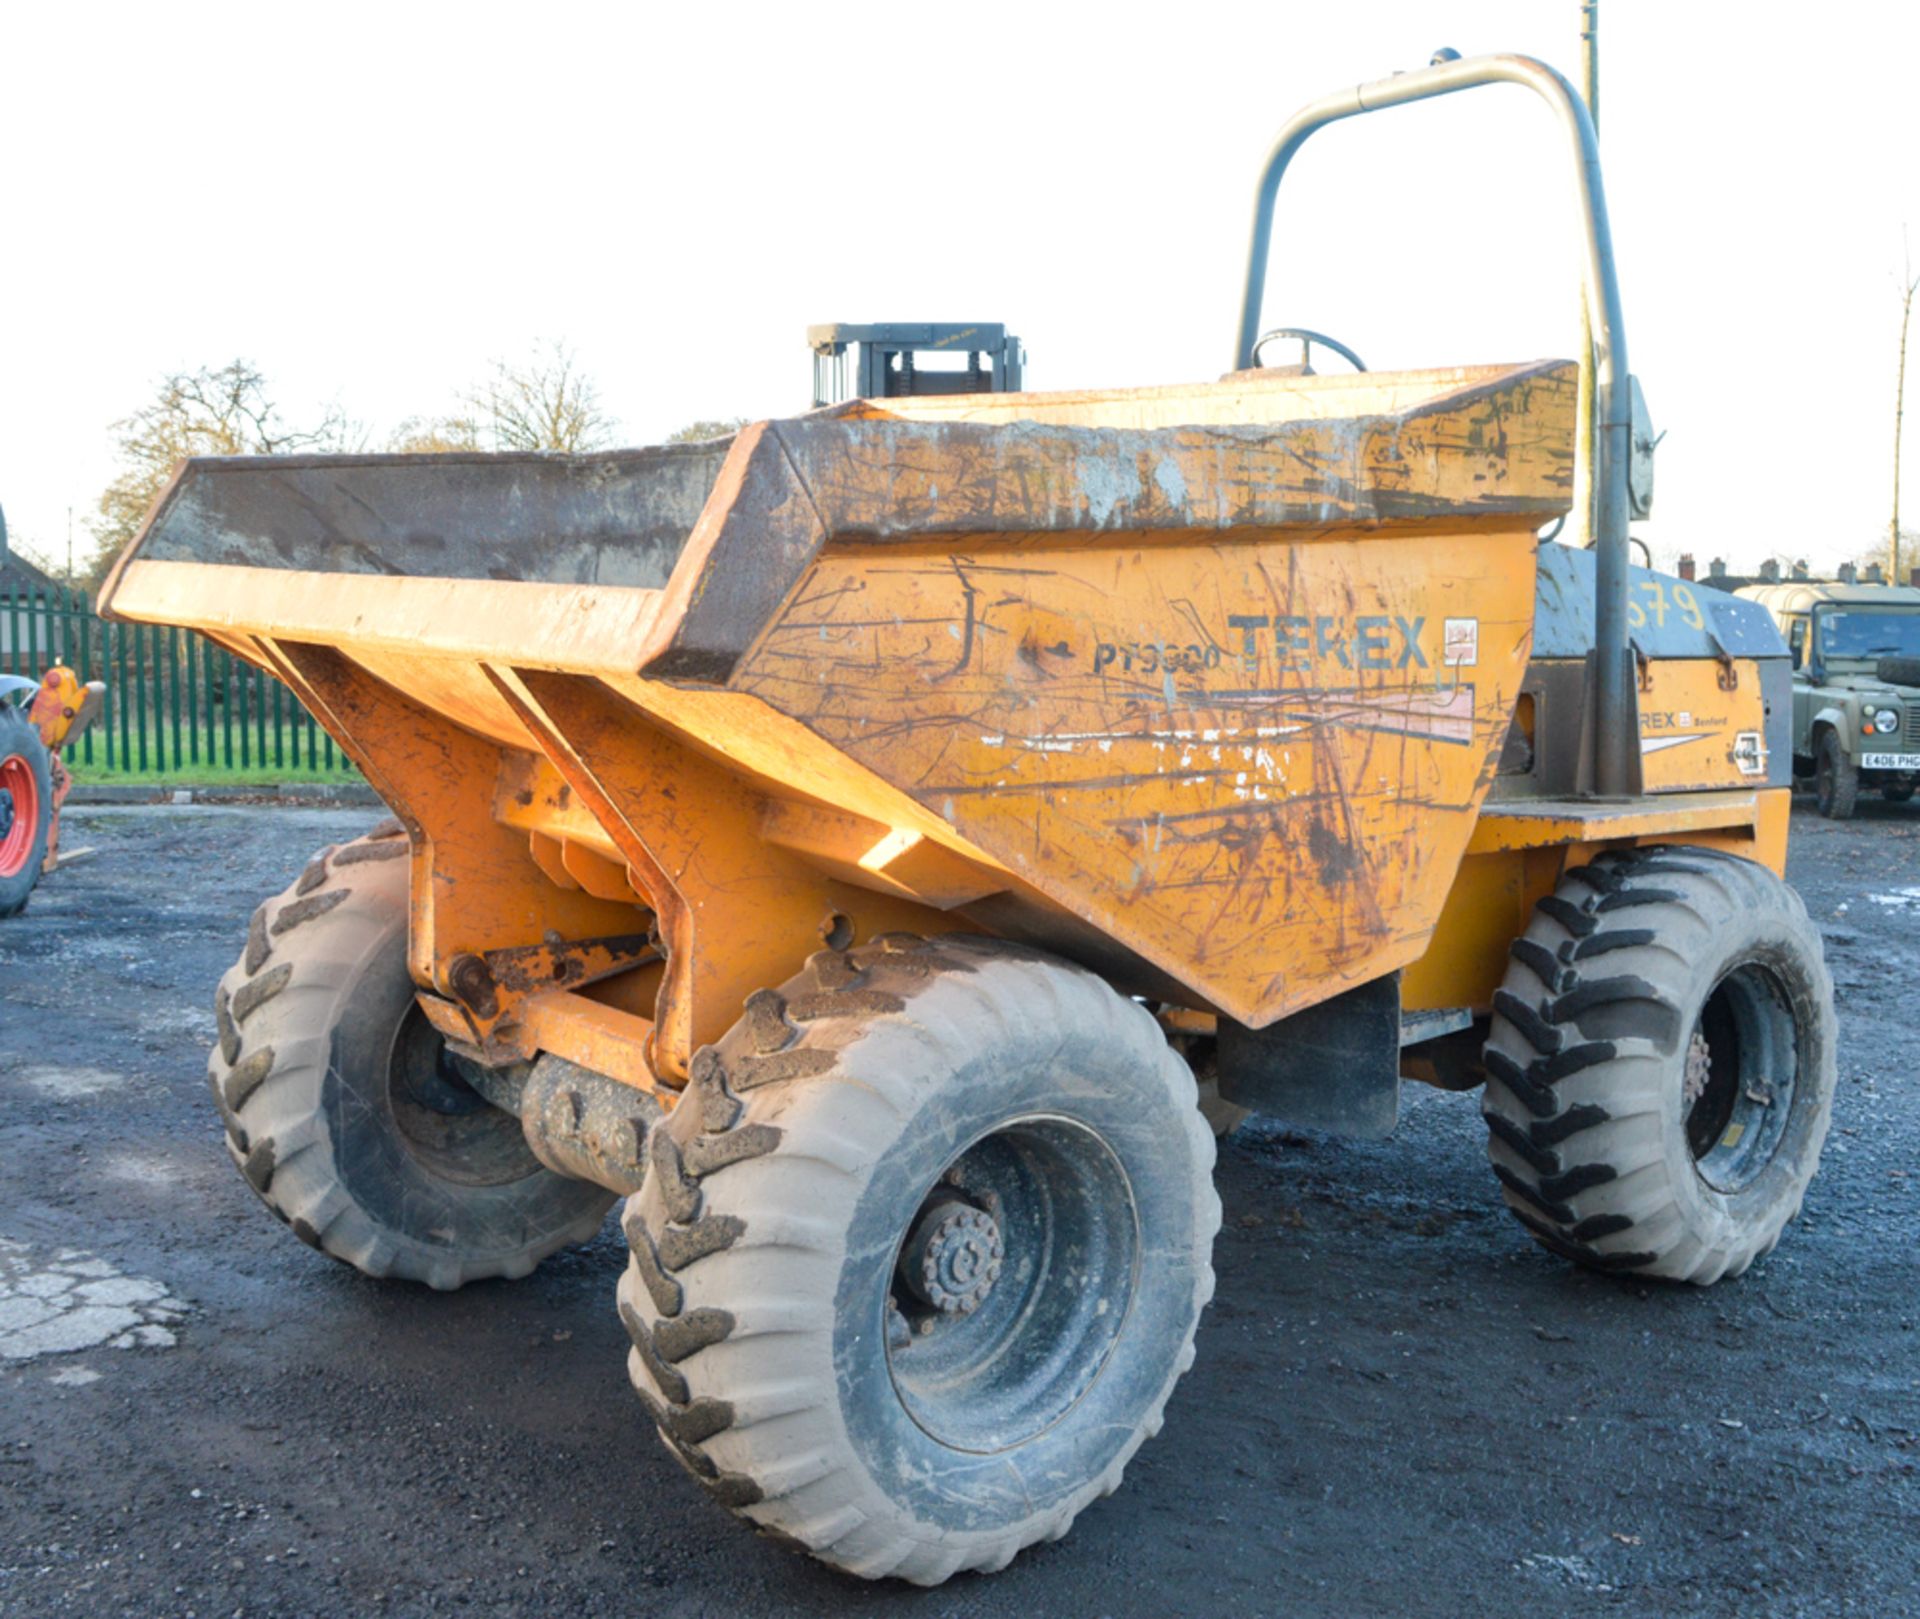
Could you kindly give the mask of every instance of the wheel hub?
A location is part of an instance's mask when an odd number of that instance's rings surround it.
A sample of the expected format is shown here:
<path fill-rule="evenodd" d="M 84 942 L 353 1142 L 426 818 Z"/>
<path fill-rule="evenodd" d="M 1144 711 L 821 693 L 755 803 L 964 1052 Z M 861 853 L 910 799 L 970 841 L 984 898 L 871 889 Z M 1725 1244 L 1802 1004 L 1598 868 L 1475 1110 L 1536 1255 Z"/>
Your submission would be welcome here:
<path fill-rule="evenodd" d="M 1683 1081 L 1683 1113 L 1690 1114 L 1706 1090 L 1711 1076 L 1711 1049 L 1702 1032 L 1696 1028 L 1687 1051 Z"/>
<path fill-rule="evenodd" d="M 26 868 L 32 856 L 41 814 L 39 787 L 28 761 L 20 754 L 0 756 L 0 878 L 14 877 Z"/>
<path fill-rule="evenodd" d="M 1689 1047 L 1683 1075 L 1683 1120 L 1696 1171 L 1709 1186 L 1724 1193 L 1738 1192 L 1753 1183 L 1771 1163 L 1791 1120 L 1800 1064 L 1795 1021 L 1785 989 L 1766 968 L 1750 961 L 1732 969 L 1708 996 Z"/>
<path fill-rule="evenodd" d="M 396 1032 L 387 1058 L 386 1103 L 399 1139 L 414 1159 L 437 1178 L 463 1185 L 492 1186 L 520 1180 L 541 1170 L 517 1117 L 494 1106 L 468 1083 L 442 1038 L 416 1006 L 411 1008 Z"/>
<path fill-rule="evenodd" d="M 901 1252 L 900 1275 L 908 1290 L 922 1302 L 946 1314 L 970 1315 L 988 1299 L 1004 1265 L 1004 1246 L 997 1223 L 990 1213 L 954 1197 L 934 1202 L 922 1212 Z"/>
<path fill-rule="evenodd" d="M 882 1327 L 893 1388 L 913 1421 L 939 1444 L 983 1455 L 1023 1443 L 1058 1420 L 1095 1386 L 1127 1320 L 1140 1282 L 1141 1241 L 1132 1185 L 1114 1152 L 1097 1132 L 1077 1121 L 1038 1114 L 1008 1119 L 970 1143 L 902 1212 L 902 1236 L 891 1257 Z"/>

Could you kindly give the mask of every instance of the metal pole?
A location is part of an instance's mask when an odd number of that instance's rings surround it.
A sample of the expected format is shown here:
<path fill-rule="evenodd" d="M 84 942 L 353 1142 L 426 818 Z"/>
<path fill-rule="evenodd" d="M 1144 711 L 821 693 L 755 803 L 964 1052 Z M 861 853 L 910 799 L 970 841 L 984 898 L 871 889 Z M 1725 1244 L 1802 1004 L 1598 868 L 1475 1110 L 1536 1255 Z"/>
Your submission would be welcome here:
<path fill-rule="evenodd" d="M 1595 750 L 1595 792 L 1602 796 L 1625 796 L 1637 789 L 1639 772 L 1637 699 L 1626 604 L 1630 594 L 1627 481 L 1631 454 L 1630 405 L 1624 357 L 1619 372 L 1617 422 L 1598 413 L 1597 381 L 1582 382 L 1589 416 L 1583 430 L 1597 439 L 1596 423 L 1609 439 L 1592 464 L 1609 470 L 1598 490 L 1599 508 L 1588 516 L 1589 540 L 1617 531 L 1618 547 L 1596 546 L 1596 678 L 1599 688 Z M 1599 134 L 1599 0 L 1582 0 L 1581 63 L 1582 92 L 1597 149 Z M 1591 349 L 1592 330 L 1584 299 L 1581 315 L 1583 378 L 1598 376 Z M 1586 496 L 1591 502 L 1597 492 L 1590 486 Z"/>
<path fill-rule="evenodd" d="M 1889 583 L 1898 586 L 1901 582 L 1900 529 L 1901 463 L 1904 405 L 1904 389 L 1907 364 L 1908 337 L 1914 298 L 1920 283 L 1911 273 L 1911 259 L 1903 260 L 1905 266 L 1902 315 L 1897 361 L 1893 467 L 1893 497 L 1889 533 Z"/>
<path fill-rule="evenodd" d="M 1579 444 L 1591 447 L 1594 433 L 1594 379 L 1592 363 L 1592 328 L 1584 296 L 1579 301 L 1577 355 L 1580 365 L 1576 401 L 1576 436 Z M 1597 0 L 1580 0 L 1580 59 L 1582 92 L 1598 137 Z M 1577 457 L 1572 492 L 1572 530 L 1568 540 L 1575 546 L 1591 547 L 1594 538 L 1595 500 L 1592 457 Z"/>
<path fill-rule="evenodd" d="M 1568 140 L 1584 227 L 1583 283 L 1592 343 L 1595 433 L 1592 442 L 1576 442 L 1576 487 L 1580 464 L 1592 460 L 1592 483 L 1598 494 L 1593 525 L 1596 568 L 1595 661 L 1596 723 L 1593 787 L 1600 796 L 1626 796 L 1633 791 L 1638 765 L 1637 729 L 1627 617 L 1628 541 L 1629 368 L 1624 324 L 1594 126 L 1585 102 L 1560 73 L 1533 58 L 1500 55 L 1468 59 L 1438 58 L 1427 68 L 1364 84 L 1311 103 L 1285 125 L 1269 154 L 1257 188 L 1235 354 L 1235 370 L 1253 366 L 1269 255 L 1275 199 L 1286 168 L 1306 140 L 1319 129 L 1347 117 L 1495 83 L 1515 83 L 1533 90 L 1553 109 Z"/>
<path fill-rule="evenodd" d="M 1597 133 L 1599 118 L 1598 8 L 1600 0 L 1581 0 L 1581 73 L 1582 89 L 1590 117 Z"/>

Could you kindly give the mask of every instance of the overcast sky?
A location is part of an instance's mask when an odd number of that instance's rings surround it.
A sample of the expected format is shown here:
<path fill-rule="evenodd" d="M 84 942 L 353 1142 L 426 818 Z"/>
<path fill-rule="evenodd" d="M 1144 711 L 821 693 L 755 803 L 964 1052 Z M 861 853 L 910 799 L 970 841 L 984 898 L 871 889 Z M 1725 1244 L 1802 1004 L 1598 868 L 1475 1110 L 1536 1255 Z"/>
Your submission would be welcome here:
<path fill-rule="evenodd" d="M 1252 183 L 1273 132 L 1300 103 L 1339 86 L 1425 63 L 1434 48 L 1525 51 L 1576 71 L 1577 0 L 1268 0 L 1259 6 L 999 5 L 332 4 L 9 6 L 0 20 L 0 149 L 6 153 L 0 292 L 0 496 L 17 542 L 57 561 L 111 474 L 110 423 L 148 400 L 164 373 L 246 357 L 263 369 L 290 420 L 335 402 L 381 437 L 404 417 L 446 411 L 489 364 L 555 338 L 573 345 L 629 442 L 648 442 L 695 418 L 787 414 L 808 402 L 807 324 L 830 320 L 1004 320 L 1027 341 L 1033 388 L 1211 378 L 1229 366 Z M 1830 0 L 1824 6 L 1603 0 L 1601 129 L 1632 359 L 1664 439 L 1650 539 L 1658 556 L 1805 556 L 1825 566 L 1883 541 L 1891 500 L 1894 364 L 1903 222 L 1920 238 L 1920 8 Z M 1315 137 L 1284 192 L 1266 316 L 1332 332 L 1379 369 L 1570 354 L 1576 290 L 1565 156 L 1550 118 L 1524 91 L 1501 88 L 1374 116 Z M 1920 528 L 1920 396 L 1906 445 L 1907 526 Z"/>

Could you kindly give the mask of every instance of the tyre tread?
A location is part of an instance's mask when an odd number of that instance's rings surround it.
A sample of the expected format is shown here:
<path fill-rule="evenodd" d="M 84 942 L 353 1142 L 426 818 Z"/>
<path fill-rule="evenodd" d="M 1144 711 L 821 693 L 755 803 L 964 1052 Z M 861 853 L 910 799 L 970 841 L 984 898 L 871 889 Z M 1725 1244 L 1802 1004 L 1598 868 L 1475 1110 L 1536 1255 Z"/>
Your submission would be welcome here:
<path fill-rule="evenodd" d="M 484 1277 L 525 1275 L 550 1252 L 592 1238 L 602 1223 L 606 1202 L 537 1242 L 538 1251 L 484 1257 L 468 1251 L 406 1252 L 376 1227 L 336 1182 L 288 1174 L 289 1165 L 314 1142 L 311 1094 L 312 1072 L 328 1060 L 328 1043 L 298 1021 L 341 985 L 384 926 L 377 904 L 351 905 L 369 882 L 389 884 L 387 863 L 407 855 L 410 845 L 398 820 L 388 820 L 355 841 L 319 850 L 289 887 L 253 910 L 241 957 L 220 981 L 214 999 L 216 1039 L 207 1063 L 209 1088 L 223 1123 L 228 1154 L 261 1201 L 307 1245 L 372 1276 L 397 1276 L 447 1290 Z"/>
<path fill-rule="evenodd" d="M 912 1015 L 916 997 L 938 983 L 957 989 L 989 958 L 1059 963 L 1037 952 L 991 940 L 885 935 L 855 949 L 819 951 L 782 991 L 759 990 L 746 1000 L 741 1021 L 727 1038 L 694 1054 L 686 1092 L 660 1131 L 647 1183 L 629 1202 L 624 1220 L 633 1255 L 620 1285 L 621 1315 L 634 1346 L 629 1371 L 669 1450 L 721 1505 L 751 1514 L 766 1528 L 852 1573 L 936 1584 L 963 1568 L 1001 1568 L 1028 1543 L 1063 1534 L 1082 1504 L 1114 1489 L 1128 1455 L 1159 1421 L 1165 1393 L 1134 1440 L 1086 1493 L 1021 1537 L 971 1549 L 899 1532 L 857 1510 L 837 1476 L 846 1463 L 824 1454 L 755 1462 L 758 1422 L 742 1419 L 735 1382 L 702 1385 L 707 1357 L 738 1352 L 745 1339 L 799 1328 L 745 1328 L 729 1311 L 695 1306 L 689 1285 L 709 1267 L 726 1265 L 760 1223 L 751 1208 L 713 1207 L 705 1183 L 737 1165 L 779 1153 L 786 1176 L 846 1177 L 817 1136 L 790 1145 L 782 1126 L 749 1117 L 748 1096 L 832 1074 L 842 1045 L 877 1022 Z M 785 1236 L 775 1251 L 783 1274 L 827 1257 L 825 1231 Z M 961 996 L 974 1038 L 1008 1014 L 984 988 Z M 1213 1140 L 1195 1099 L 1185 1111 L 1190 1150 L 1210 1164 Z M 1155 1043 L 1191 1086 L 1191 1075 L 1155 1030 Z M 1088 979 L 1129 1014 L 1150 1016 Z M 869 1087 L 889 1110 L 902 1105 L 881 1088 Z M 1179 1357 L 1182 1370 L 1191 1360 L 1191 1334 Z M 711 1447 L 724 1441 L 731 1467 Z M 805 1315 L 798 1297 L 787 1313 Z M 1212 1293 L 1210 1271 L 1200 1296 Z"/>
<path fill-rule="evenodd" d="M 1551 1253 L 1592 1268 L 1706 1282 L 1739 1272 L 1778 1240 L 1778 1225 L 1764 1224 L 1739 1251 L 1722 1252 L 1686 1235 L 1664 1161 L 1648 1147 L 1649 1131 L 1627 1125 L 1644 1114 L 1610 1079 L 1611 1068 L 1671 1059 L 1687 1037 L 1686 1014 L 1661 976 L 1688 961 L 1677 941 L 1712 933 L 1718 916 L 1767 907 L 1806 929 L 1805 906 L 1772 872 L 1728 852 L 1693 845 L 1611 851 L 1565 874 L 1557 892 L 1539 902 L 1533 924 L 1512 947 L 1510 973 L 1494 997 L 1495 1015 L 1484 1057 L 1489 1077 L 1482 1103 L 1494 1173 L 1517 1220 Z M 1608 1038 L 1588 1037 L 1597 1021 Z"/>

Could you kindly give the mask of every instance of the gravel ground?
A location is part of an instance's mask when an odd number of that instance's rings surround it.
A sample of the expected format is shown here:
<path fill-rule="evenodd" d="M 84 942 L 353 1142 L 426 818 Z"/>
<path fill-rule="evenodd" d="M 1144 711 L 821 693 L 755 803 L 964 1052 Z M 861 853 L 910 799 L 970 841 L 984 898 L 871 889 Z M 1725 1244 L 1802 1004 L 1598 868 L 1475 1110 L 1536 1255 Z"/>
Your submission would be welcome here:
<path fill-rule="evenodd" d="M 1498 1204 L 1473 1099 L 1413 1090 L 1393 1140 L 1361 1146 L 1251 1125 L 1223 1151 L 1219 1293 L 1200 1334 L 1200 1359 L 1119 1493 L 1004 1573 L 926 1592 L 841 1578 L 743 1531 L 710 1506 L 654 1441 L 627 1386 L 611 1291 L 623 1256 L 616 1226 L 526 1280 L 443 1295 L 362 1279 L 300 1246 L 262 1210 L 225 1158 L 203 1077 L 213 983 L 239 949 L 249 911 L 320 846 L 363 829 L 366 810 L 88 810 L 71 815 L 67 840 L 98 852 L 44 886 L 26 915 L 0 924 L 0 1614 L 182 1615 L 476 1612 L 599 1614 L 1541 1614 L 1920 1614 L 1920 1085 L 1911 1056 L 1920 955 L 1920 813 L 1874 803 L 1850 826 L 1795 815 L 1792 873 L 1825 933 L 1842 1009 L 1841 1087 L 1825 1166 L 1782 1248 L 1744 1279 L 1703 1292 L 1590 1276 L 1536 1251 Z"/>

